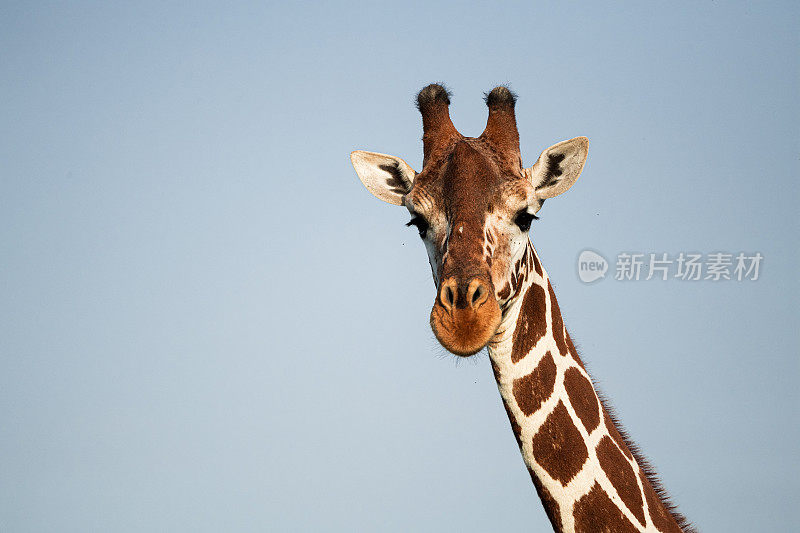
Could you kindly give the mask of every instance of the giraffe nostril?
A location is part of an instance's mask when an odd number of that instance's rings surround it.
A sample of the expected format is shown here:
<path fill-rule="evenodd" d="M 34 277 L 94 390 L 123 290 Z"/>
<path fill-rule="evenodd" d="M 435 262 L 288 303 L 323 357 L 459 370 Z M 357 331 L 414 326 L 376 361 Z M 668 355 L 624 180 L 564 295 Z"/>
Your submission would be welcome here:
<path fill-rule="evenodd" d="M 467 291 L 467 300 L 470 306 L 471 307 L 476 310 L 482 306 L 488 299 L 488 288 L 483 282 L 478 279 L 473 279 L 469 284 Z"/>
<path fill-rule="evenodd" d="M 442 283 L 439 298 L 442 306 L 449 312 L 455 307 L 457 295 L 456 289 L 458 284 L 454 278 L 449 278 Z"/>
<path fill-rule="evenodd" d="M 484 292 L 483 287 L 484 286 L 480 285 L 475 290 L 472 296 L 471 301 L 471 305 L 474 307 L 479 302 L 485 291 Z"/>
<path fill-rule="evenodd" d="M 455 296 L 454 292 L 452 288 L 448 286 L 445 290 L 445 302 L 451 307 L 454 305 L 455 301 Z"/>

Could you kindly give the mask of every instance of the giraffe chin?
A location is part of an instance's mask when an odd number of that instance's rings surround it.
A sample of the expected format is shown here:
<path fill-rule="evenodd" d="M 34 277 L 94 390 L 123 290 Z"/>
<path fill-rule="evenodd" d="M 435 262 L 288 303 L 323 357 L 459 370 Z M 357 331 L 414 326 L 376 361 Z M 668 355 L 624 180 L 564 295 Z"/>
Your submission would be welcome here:
<path fill-rule="evenodd" d="M 470 308 L 455 308 L 450 311 L 446 310 L 438 301 L 434 304 L 430 317 L 430 323 L 435 336 L 442 346 L 450 352 L 458 356 L 467 357 L 476 353 L 486 346 L 496 332 L 500 324 L 501 314 L 497 301 L 493 298 L 489 298 L 477 310 Z"/>

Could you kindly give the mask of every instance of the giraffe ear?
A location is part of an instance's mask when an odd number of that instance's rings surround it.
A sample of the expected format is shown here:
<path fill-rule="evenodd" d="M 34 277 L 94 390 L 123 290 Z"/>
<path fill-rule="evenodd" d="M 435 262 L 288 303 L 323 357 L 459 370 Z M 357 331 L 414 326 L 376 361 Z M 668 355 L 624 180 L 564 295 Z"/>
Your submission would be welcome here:
<path fill-rule="evenodd" d="M 533 167 L 524 169 L 524 173 L 530 180 L 535 189 L 537 197 L 541 199 L 550 198 L 566 192 L 575 182 L 581 173 L 588 154 L 588 139 L 584 137 L 578 137 L 555 144 L 544 150 Z"/>
<path fill-rule="evenodd" d="M 360 180 L 373 195 L 386 202 L 397 205 L 403 205 L 403 198 L 411 189 L 416 173 L 404 160 L 393 156 L 378 153 L 362 151 L 355 151 L 350 154 L 351 161 Z"/>

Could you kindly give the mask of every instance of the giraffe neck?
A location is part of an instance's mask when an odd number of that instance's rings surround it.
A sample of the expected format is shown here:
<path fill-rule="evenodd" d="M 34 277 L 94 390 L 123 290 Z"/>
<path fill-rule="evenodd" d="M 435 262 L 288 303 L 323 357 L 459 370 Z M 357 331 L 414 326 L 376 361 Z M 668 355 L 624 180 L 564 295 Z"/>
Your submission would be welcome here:
<path fill-rule="evenodd" d="M 686 523 L 661 496 L 661 489 L 648 473 L 648 465 L 633 453 L 601 401 L 565 328 L 552 286 L 529 241 L 521 260 L 520 274 L 513 279 L 511 290 L 516 293 L 504 307 L 501 326 L 489 345 L 490 358 L 501 395 L 524 460 L 555 531 L 602 531 L 625 532 L 649 531 L 680 532 Z"/>

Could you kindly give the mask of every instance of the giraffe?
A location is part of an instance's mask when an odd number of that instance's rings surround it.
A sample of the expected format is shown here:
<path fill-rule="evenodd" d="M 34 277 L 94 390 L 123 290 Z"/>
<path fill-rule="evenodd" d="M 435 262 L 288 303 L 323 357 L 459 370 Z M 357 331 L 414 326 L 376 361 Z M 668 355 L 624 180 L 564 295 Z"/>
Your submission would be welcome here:
<path fill-rule="evenodd" d="M 430 318 L 431 329 L 444 348 L 465 358 L 487 348 L 500 395 L 529 474 L 555 532 L 691 532 L 695 530 L 669 500 L 651 468 L 625 434 L 594 385 L 566 329 L 550 280 L 529 238 L 529 230 L 545 200 L 566 192 L 579 177 L 588 154 L 588 138 L 578 137 L 558 143 L 543 151 L 533 167 L 522 166 L 515 114 L 516 96 L 505 86 L 496 87 L 484 97 L 489 110 L 486 128 L 478 138 L 463 137 L 454 127 L 449 114 L 450 91 L 435 83 L 420 90 L 416 101 L 423 120 L 423 166 L 419 174 L 399 157 L 356 150 L 350 158 L 361 181 L 373 195 L 391 204 L 406 206 L 426 248 L 437 292 Z"/>

